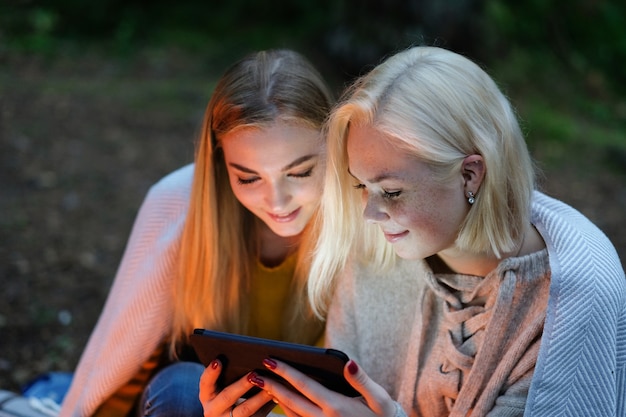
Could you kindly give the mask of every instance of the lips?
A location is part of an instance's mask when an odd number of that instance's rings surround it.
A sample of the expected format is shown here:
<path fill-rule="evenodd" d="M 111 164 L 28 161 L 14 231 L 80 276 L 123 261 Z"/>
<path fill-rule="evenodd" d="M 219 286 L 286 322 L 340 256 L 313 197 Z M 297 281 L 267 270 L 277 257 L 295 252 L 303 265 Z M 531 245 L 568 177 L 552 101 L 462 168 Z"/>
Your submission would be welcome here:
<path fill-rule="evenodd" d="M 407 230 L 404 231 L 399 233 L 395 233 L 383 232 L 385 237 L 388 242 L 393 243 L 394 243 L 406 236 L 410 232 Z"/>
<path fill-rule="evenodd" d="M 268 213 L 268 216 L 274 221 L 278 223 L 287 223 L 292 221 L 297 218 L 298 215 L 301 209 L 302 208 L 299 208 L 285 215 L 276 214 Z"/>

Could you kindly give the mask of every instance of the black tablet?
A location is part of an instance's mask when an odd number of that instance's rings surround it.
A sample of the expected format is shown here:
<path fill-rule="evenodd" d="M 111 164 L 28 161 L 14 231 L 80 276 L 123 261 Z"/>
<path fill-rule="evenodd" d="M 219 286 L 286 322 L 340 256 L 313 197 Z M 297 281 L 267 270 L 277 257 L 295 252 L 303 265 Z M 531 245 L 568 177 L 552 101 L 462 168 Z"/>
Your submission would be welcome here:
<path fill-rule="evenodd" d="M 286 363 L 312 378 L 327 388 L 351 397 L 361 396 L 358 392 L 348 384 L 343 375 L 343 368 L 349 359 L 347 355 L 339 350 L 329 349 L 305 345 L 201 329 L 196 329 L 190 337 L 190 342 L 201 362 L 207 367 L 216 357 L 223 363 L 223 370 L 217 385 L 221 387 L 229 385 L 253 370 L 261 376 L 269 376 L 280 379 L 277 375 L 267 370 L 263 365 L 263 359 L 268 358 L 276 359 Z M 258 388 L 251 390 L 246 396 L 252 395 Z M 290 385 L 284 380 L 285 385 Z"/>

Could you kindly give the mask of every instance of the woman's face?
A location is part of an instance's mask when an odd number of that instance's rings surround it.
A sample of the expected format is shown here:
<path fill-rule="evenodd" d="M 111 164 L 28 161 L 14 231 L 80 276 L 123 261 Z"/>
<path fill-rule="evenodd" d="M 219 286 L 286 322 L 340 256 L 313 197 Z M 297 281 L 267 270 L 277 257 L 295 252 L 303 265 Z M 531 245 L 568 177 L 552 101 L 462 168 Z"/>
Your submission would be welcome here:
<path fill-rule="evenodd" d="M 378 224 L 387 239 L 393 246 L 395 251 L 400 257 L 410 259 L 421 259 L 453 247 L 461 224 L 468 213 L 469 207 L 464 192 L 465 181 L 461 172 L 445 184 L 435 181 L 432 170 L 425 164 L 406 152 L 392 145 L 389 138 L 373 128 L 366 126 L 352 126 L 347 137 L 347 149 L 350 173 L 355 179 L 355 184 L 361 193 L 364 207 L 364 218 L 369 222 Z"/>
<path fill-rule="evenodd" d="M 250 211 L 261 220 L 277 235 L 283 237 L 292 237 L 300 234 L 311 218 L 318 205 L 321 195 L 324 170 L 323 145 L 319 130 L 278 122 L 271 126 L 264 128 L 248 128 L 232 132 L 223 136 L 221 141 L 231 187 L 237 199 Z"/>

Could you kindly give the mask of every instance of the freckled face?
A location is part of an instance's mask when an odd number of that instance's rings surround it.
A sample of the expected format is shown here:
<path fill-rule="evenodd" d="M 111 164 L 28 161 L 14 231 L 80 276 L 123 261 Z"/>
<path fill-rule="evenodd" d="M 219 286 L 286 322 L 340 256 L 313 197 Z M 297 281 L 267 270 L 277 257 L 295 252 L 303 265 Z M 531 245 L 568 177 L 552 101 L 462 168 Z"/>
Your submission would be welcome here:
<path fill-rule="evenodd" d="M 435 181 L 432 171 L 427 165 L 406 152 L 393 146 L 390 138 L 369 126 L 351 126 L 347 139 L 347 149 L 350 173 L 354 176 L 361 193 L 364 209 L 363 214 L 366 221 L 378 224 L 388 241 L 393 244 L 394 249 L 400 257 L 408 259 L 421 259 L 446 250 L 452 247 L 457 237 L 460 226 L 468 212 L 469 208 L 464 196 L 464 181 L 461 173 L 445 184 Z"/>
<path fill-rule="evenodd" d="M 231 187 L 237 199 L 250 211 L 261 220 L 277 235 L 284 237 L 292 237 L 300 234 L 308 223 L 318 205 L 322 190 L 323 166 L 322 153 L 324 149 L 319 131 L 306 127 L 290 125 L 283 122 L 278 122 L 271 126 L 260 129 L 252 128 L 235 131 L 222 137 L 221 141 Z"/>

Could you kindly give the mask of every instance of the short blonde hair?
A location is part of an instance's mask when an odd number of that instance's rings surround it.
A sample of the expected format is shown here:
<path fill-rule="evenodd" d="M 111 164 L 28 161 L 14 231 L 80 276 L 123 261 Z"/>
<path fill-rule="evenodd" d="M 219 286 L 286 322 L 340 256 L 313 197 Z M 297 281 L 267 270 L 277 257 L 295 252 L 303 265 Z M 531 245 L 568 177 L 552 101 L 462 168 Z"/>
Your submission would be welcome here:
<path fill-rule="evenodd" d="M 382 267 L 393 261 L 393 251 L 377 229 L 363 221 L 360 197 L 349 190 L 353 181 L 347 172 L 348 163 L 346 145 L 346 138 L 350 125 L 368 125 L 382 133 L 403 149 L 429 165 L 442 181 L 459 172 L 464 158 L 476 153 L 483 157 L 486 173 L 476 197 L 476 201 L 459 230 L 456 245 L 462 250 L 478 253 L 492 253 L 499 257 L 517 245 L 524 227 L 529 222 L 531 197 L 535 184 L 533 165 L 514 111 L 509 102 L 489 75 L 474 62 L 456 53 L 441 48 L 420 46 L 409 49 L 392 56 L 359 79 L 348 89 L 331 114 L 327 127 L 328 141 L 328 158 L 324 192 L 319 221 L 321 225 L 309 282 L 310 296 L 319 315 L 323 313 L 334 277 L 341 271 L 350 256 L 365 255 L 371 264 Z"/>

